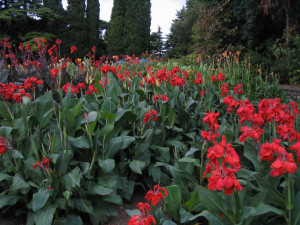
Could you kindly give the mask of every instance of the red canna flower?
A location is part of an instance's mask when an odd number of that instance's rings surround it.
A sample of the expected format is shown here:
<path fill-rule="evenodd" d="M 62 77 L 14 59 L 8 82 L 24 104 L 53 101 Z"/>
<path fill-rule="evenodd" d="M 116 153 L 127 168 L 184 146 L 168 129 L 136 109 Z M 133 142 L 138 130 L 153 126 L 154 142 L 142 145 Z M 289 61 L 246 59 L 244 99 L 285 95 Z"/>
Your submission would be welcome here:
<path fill-rule="evenodd" d="M 217 80 L 220 81 L 224 81 L 225 79 L 225 75 L 223 73 L 219 73 L 217 76 Z"/>
<path fill-rule="evenodd" d="M 60 39 L 56 39 L 56 44 L 59 45 L 62 43 Z"/>
<path fill-rule="evenodd" d="M 6 152 L 10 145 L 8 141 L 5 137 L 0 136 L 0 154 L 4 154 Z"/>
<path fill-rule="evenodd" d="M 96 48 L 97 47 L 93 46 L 92 51 L 95 52 L 96 52 Z"/>
<path fill-rule="evenodd" d="M 34 169 L 38 167 L 40 167 L 40 168 L 42 172 L 45 168 L 45 170 L 49 170 L 50 160 L 51 159 L 48 159 L 45 155 L 44 157 L 43 155 L 42 160 L 41 162 L 36 162 L 33 166 Z"/>
<path fill-rule="evenodd" d="M 229 92 L 228 88 L 228 84 L 226 83 L 225 83 L 221 86 L 222 96 L 223 96 L 227 95 Z"/>
<path fill-rule="evenodd" d="M 148 192 L 145 197 L 147 201 L 151 201 L 151 205 L 156 205 L 160 200 L 164 198 L 168 195 L 168 190 L 167 192 L 166 188 L 162 188 L 158 185 L 155 185 L 153 189 L 153 190 L 148 191 Z M 163 195 L 161 191 L 165 192 L 164 193 L 164 195 Z"/>
<path fill-rule="evenodd" d="M 76 46 L 72 46 L 71 49 L 71 54 L 76 51 L 77 51 L 77 47 Z"/>
<path fill-rule="evenodd" d="M 128 223 L 128 225 L 147 225 L 156 224 L 156 222 L 155 218 L 151 215 L 150 214 L 150 209 L 151 209 L 149 204 L 147 203 L 141 203 L 141 202 L 136 205 L 138 206 L 140 213 L 141 211 L 141 215 L 136 215 L 132 217 Z"/>
<path fill-rule="evenodd" d="M 143 121 L 144 125 L 147 121 L 151 122 L 153 119 L 156 123 L 157 121 L 157 111 L 150 109 L 148 109 L 150 110 L 146 113 L 144 118 Z"/>
<path fill-rule="evenodd" d="M 93 93 L 97 93 L 98 90 L 93 86 L 95 85 L 90 85 L 88 88 L 87 93 L 86 91 L 86 95 L 89 95 Z"/>
<path fill-rule="evenodd" d="M 57 68 L 55 68 L 51 70 L 50 73 L 52 78 L 56 78 L 57 74 L 59 73 L 59 69 Z"/>

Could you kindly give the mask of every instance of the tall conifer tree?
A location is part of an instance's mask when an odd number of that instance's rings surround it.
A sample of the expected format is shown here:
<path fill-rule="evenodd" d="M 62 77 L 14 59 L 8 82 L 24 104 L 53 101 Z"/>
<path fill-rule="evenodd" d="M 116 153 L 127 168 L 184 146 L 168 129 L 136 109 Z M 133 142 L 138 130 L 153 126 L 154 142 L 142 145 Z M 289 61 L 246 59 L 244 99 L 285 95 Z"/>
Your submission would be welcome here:
<path fill-rule="evenodd" d="M 108 51 L 110 55 L 115 54 L 124 54 L 124 53 L 132 55 L 133 54 L 139 55 L 143 52 L 150 49 L 150 32 L 151 16 L 150 18 L 151 5 L 150 0 L 114 0 L 114 4 L 113 8 L 107 36 L 108 46 Z"/>
<path fill-rule="evenodd" d="M 68 16 L 69 30 L 68 35 L 70 44 L 78 47 L 77 56 L 81 57 L 89 51 L 88 46 L 88 38 L 87 25 L 85 15 L 85 0 L 68 0 L 68 5 L 67 10 Z"/>
<path fill-rule="evenodd" d="M 99 0 L 87 0 L 87 11 L 86 9 L 87 15 L 88 32 L 89 46 L 90 48 L 97 45 L 99 41 L 99 21 L 100 7 Z"/>
<path fill-rule="evenodd" d="M 108 51 L 110 55 L 118 55 L 123 54 L 125 53 L 124 42 L 124 17 L 126 9 L 127 1 L 129 0 L 114 0 L 113 8 L 112 9 L 111 20 L 110 20 L 108 29 L 107 34 L 108 47 Z"/>

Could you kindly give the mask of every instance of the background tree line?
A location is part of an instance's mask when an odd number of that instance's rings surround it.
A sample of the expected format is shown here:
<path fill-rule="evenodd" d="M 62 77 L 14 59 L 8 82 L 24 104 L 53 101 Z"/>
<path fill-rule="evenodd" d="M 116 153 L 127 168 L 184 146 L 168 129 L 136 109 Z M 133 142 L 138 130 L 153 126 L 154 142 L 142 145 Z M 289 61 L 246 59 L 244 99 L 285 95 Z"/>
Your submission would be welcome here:
<path fill-rule="evenodd" d="M 177 58 L 188 55 L 193 53 L 200 54 L 205 58 L 207 56 L 219 55 L 226 50 L 231 51 L 242 51 L 242 56 L 246 59 L 250 59 L 252 64 L 261 66 L 263 70 L 280 74 L 281 81 L 293 83 L 300 82 L 300 0 L 186 0 L 186 6 L 177 12 L 176 19 L 173 21 L 166 45 L 168 51 L 166 57 Z"/>
<path fill-rule="evenodd" d="M 68 0 L 68 6 L 66 10 L 63 8 L 61 0 L 2 0 L 0 4 L 0 40 L 7 36 L 16 47 L 21 42 L 32 42 L 36 36 L 43 37 L 49 41 L 53 41 L 57 38 L 61 39 L 63 43 L 61 51 L 64 56 L 68 56 L 70 52 L 70 47 L 74 45 L 78 47 L 78 51 L 74 54 L 78 57 L 82 57 L 91 50 L 94 45 L 97 49 L 97 56 L 105 54 L 113 55 L 134 54 L 139 55 L 147 50 L 163 53 L 165 58 L 179 58 L 192 54 L 200 54 L 204 57 L 218 55 L 225 51 L 242 51 L 242 57 L 251 59 L 251 63 L 261 66 L 263 70 L 280 74 L 283 82 L 297 83 L 300 79 L 300 0 L 186 0 L 186 6 L 179 10 L 176 17 L 173 21 L 167 40 L 163 42 L 160 26 L 156 32 L 150 33 L 151 17 L 151 0 L 114 0 L 110 22 L 99 21 L 100 5 L 98 0 Z"/>

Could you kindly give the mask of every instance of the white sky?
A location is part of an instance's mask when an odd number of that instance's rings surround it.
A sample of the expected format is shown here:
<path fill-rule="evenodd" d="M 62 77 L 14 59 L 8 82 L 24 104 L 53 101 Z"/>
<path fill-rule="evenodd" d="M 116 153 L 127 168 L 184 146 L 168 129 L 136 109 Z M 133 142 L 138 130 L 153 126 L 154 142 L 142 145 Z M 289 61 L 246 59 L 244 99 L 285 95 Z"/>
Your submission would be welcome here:
<path fill-rule="evenodd" d="M 172 21 L 172 20 L 176 18 L 176 12 L 180 10 L 184 5 L 185 7 L 186 0 L 151 0 L 151 32 L 156 32 L 159 25 L 161 28 L 162 33 L 163 31 L 163 36 L 165 36 L 170 33 L 170 28 Z M 100 2 L 100 18 L 103 20 L 108 22 L 110 19 L 111 12 L 113 5 L 113 0 L 99 0 Z M 67 1 L 67 0 L 62 0 L 63 5 L 66 9 Z"/>

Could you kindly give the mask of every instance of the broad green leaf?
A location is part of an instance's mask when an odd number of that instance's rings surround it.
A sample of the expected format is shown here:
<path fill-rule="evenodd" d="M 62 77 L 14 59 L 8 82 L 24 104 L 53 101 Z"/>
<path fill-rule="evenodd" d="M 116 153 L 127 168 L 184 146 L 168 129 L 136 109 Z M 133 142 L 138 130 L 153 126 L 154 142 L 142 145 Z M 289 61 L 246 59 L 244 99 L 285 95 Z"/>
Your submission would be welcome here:
<path fill-rule="evenodd" d="M 46 125 L 49 124 L 49 121 L 53 114 L 53 107 L 52 102 L 53 104 L 53 99 L 52 92 L 50 91 L 42 95 L 38 98 L 36 100 L 35 108 L 36 116 L 40 123 L 40 127 L 42 128 Z"/>
<path fill-rule="evenodd" d="M 103 200 L 107 202 L 119 205 L 122 205 L 123 203 L 122 198 L 118 195 L 114 194 L 110 194 L 110 195 L 103 197 Z"/>
<path fill-rule="evenodd" d="M 220 195 L 216 192 L 208 190 L 206 187 L 201 186 L 197 186 L 198 194 L 199 197 L 201 201 L 208 210 L 212 212 L 223 213 L 225 213 L 224 209 L 222 205 L 222 199 Z"/>
<path fill-rule="evenodd" d="M 72 112 L 74 119 L 78 114 L 83 108 L 82 105 L 82 102 L 78 102 L 74 108 L 73 109 L 73 114 Z"/>
<path fill-rule="evenodd" d="M 10 122 L 11 118 L 9 111 L 12 113 L 13 113 L 13 104 L 9 102 L 6 102 L 6 106 L 4 101 L 0 101 L 0 114 L 5 120 L 9 120 Z M 7 109 L 6 107 L 7 105 Z"/>
<path fill-rule="evenodd" d="M 292 223 L 293 225 L 297 225 L 300 224 L 300 212 L 299 214 L 300 210 L 300 192 L 298 192 L 295 196 L 294 203 L 295 201 L 295 205 L 293 210 L 292 211 Z"/>
<path fill-rule="evenodd" d="M 87 138 L 85 137 L 87 136 L 80 136 L 76 138 L 70 137 L 68 137 L 68 141 L 69 140 L 71 145 L 77 148 L 82 149 L 86 149 L 90 148 L 90 144 Z"/>
<path fill-rule="evenodd" d="M 16 204 L 21 198 L 21 196 L 13 195 L 2 195 L 0 198 L 0 209 L 5 206 L 12 206 Z"/>
<path fill-rule="evenodd" d="M 76 199 L 75 198 L 74 203 L 75 208 L 81 212 L 88 213 L 92 213 L 93 211 L 93 207 L 91 202 L 87 200 L 83 199 Z"/>
<path fill-rule="evenodd" d="M 59 217 L 59 218 L 55 220 L 53 225 L 83 225 L 83 222 L 80 216 L 72 215 L 68 215 L 65 217 Z"/>
<path fill-rule="evenodd" d="M 45 207 L 33 213 L 35 214 L 33 215 L 35 224 L 40 225 L 51 225 L 52 223 L 54 214 L 56 210 L 56 207 L 54 205 L 50 205 L 47 207 Z"/>
<path fill-rule="evenodd" d="M 82 173 L 78 167 L 76 167 L 69 173 L 60 178 L 60 181 L 66 190 L 71 191 L 72 191 L 72 188 L 79 187 L 80 187 L 80 182 L 82 175 Z"/>
<path fill-rule="evenodd" d="M 180 221 L 182 224 L 188 222 L 191 217 L 193 217 L 193 214 L 192 214 L 186 210 L 182 207 L 180 207 L 179 211 L 180 217 Z"/>
<path fill-rule="evenodd" d="M 98 163 L 104 173 L 110 173 L 114 170 L 115 166 L 115 160 L 113 159 L 106 159 L 104 160 L 99 160 Z"/>
<path fill-rule="evenodd" d="M 162 225 L 179 225 L 174 222 L 170 220 L 166 219 L 164 219 Z"/>
<path fill-rule="evenodd" d="M 47 202 L 50 196 L 52 195 L 53 191 L 45 189 L 39 189 L 37 193 L 33 194 L 32 205 L 32 210 L 35 211 L 36 211 L 42 208 Z"/>
<path fill-rule="evenodd" d="M 73 156 L 72 151 L 70 150 L 65 150 L 63 151 L 59 154 L 57 163 L 56 164 L 57 168 L 58 176 L 60 176 L 66 173 L 66 172 L 70 165 L 69 165 L 71 160 Z"/>
<path fill-rule="evenodd" d="M 180 188 L 176 185 L 171 185 L 173 186 L 167 186 L 166 188 L 168 192 L 168 194 L 165 198 L 165 213 L 174 216 L 176 220 L 178 220 L 180 216 L 179 215 L 179 211 L 182 195 L 181 197 L 181 192 Z"/>
<path fill-rule="evenodd" d="M 116 117 L 113 113 L 105 112 L 101 112 L 100 114 L 104 121 L 107 121 L 105 122 L 110 123 L 114 121 Z"/>
<path fill-rule="evenodd" d="M 137 160 L 134 160 L 130 162 L 129 166 L 133 172 L 138 173 L 136 174 L 141 174 L 142 176 L 142 170 L 145 166 L 145 162 Z"/>
<path fill-rule="evenodd" d="M 283 215 L 285 212 L 282 210 L 276 208 L 272 206 L 266 204 L 262 202 L 256 207 L 246 206 L 243 207 L 243 211 L 242 218 L 245 219 L 247 218 L 256 216 L 264 214 L 271 212 L 275 213 L 277 215 Z"/>
<path fill-rule="evenodd" d="M 13 177 L 12 190 L 16 190 L 30 187 L 25 181 L 19 173 L 18 173 Z"/>
<path fill-rule="evenodd" d="M 0 173 L 0 182 L 3 180 L 10 180 L 13 178 L 9 175 L 4 173 Z"/>
<path fill-rule="evenodd" d="M 114 190 L 110 188 L 108 188 L 98 185 L 94 185 L 90 188 L 89 193 L 92 195 L 99 195 L 104 196 L 109 195 L 114 192 Z"/>
<path fill-rule="evenodd" d="M 126 212 L 129 216 L 130 217 L 132 217 L 136 215 L 141 215 L 140 211 L 137 209 L 132 209 L 134 210 L 128 209 L 125 210 Z"/>
<path fill-rule="evenodd" d="M 97 122 L 99 115 L 99 110 L 98 112 L 94 111 L 93 111 L 89 113 L 88 116 L 88 120 L 89 124 L 87 125 L 88 129 L 88 131 L 92 134 L 94 131 L 97 124 Z"/>
<path fill-rule="evenodd" d="M 284 197 L 276 188 L 268 179 L 264 178 L 257 177 L 256 180 L 262 191 L 266 191 L 267 193 L 267 199 L 277 204 L 280 204 L 285 205 L 285 199 Z"/>
<path fill-rule="evenodd" d="M 106 152 L 104 153 L 104 157 L 105 159 L 110 158 L 114 158 L 115 154 L 122 150 L 126 149 L 131 143 L 135 141 L 135 137 L 127 136 L 118 136 L 120 137 L 115 137 L 109 140 L 108 146 Z"/>
<path fill-rule="evenodd" d="M 101 128 L 100 132 L 100 136 L 103 137 L 105 143 L 109 142 L 109 140 L 110 140 L 114 130 L 114 123 L 108 123 L 102 128 Z"/>
<path fill-rule="evenodd" d="M 258 165 L 258 152 L 252 144 L 251 144 L 249 140 L 246 140 L 244 144 L 244 154 L 247 159 L 251 161 L 255 169 L 255 171 L 257 171 Z"/>
<path fill-rule="evenodd" d="M 9 137 L 13 129 L 12 127 L 7 127 L 4 126 L 0 127 L 0 136 L 2 136 L 6 138 L 10 138 Z"/>
<path fill-rule="evenodd" d="M 199 217 L 204 217 L 208 220 L 210 225 L 227 225 L 223 223 L 217 216 L 213 214 L 210 211 L 206 210 L 205 210 L 200 213 L 190 218 L 189 220 L 192 221 L 198 218 Z"/>

